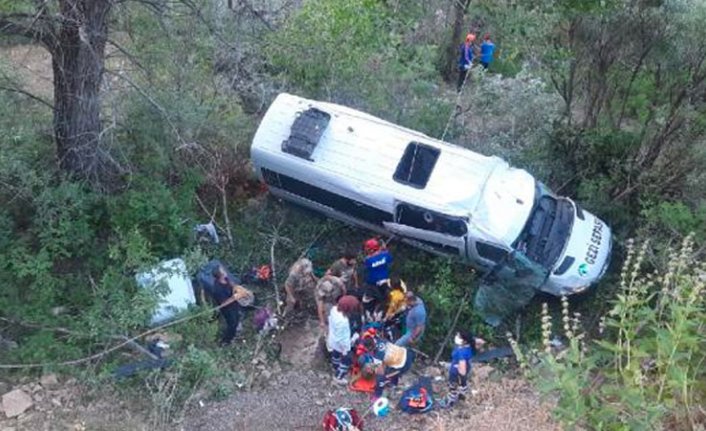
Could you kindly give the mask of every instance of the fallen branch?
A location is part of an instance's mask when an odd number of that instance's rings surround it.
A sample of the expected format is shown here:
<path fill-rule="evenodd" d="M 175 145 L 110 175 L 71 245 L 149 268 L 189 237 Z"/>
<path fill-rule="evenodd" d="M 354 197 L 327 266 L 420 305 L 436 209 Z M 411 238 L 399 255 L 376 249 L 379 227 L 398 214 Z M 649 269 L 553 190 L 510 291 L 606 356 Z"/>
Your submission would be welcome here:
<path fill-rule="evenodd" d="M 39 324 L 0 317 L 0 320 L 13 324 L 22 326 L 28 328 L 44 330 L 56 332 L 67 335 L 83 338 L 94 338 L 94 335 L 78 332 L 62 327 L 47 327 Z M 154 354 L 129 337 L 122 335 L 108 335 L 110 339 L 123 341 L 127 343 L 126 345 L 139 353 L 143 354 L 154 360 L 160 359 Z"/>
<path fill-rule="evenodd" d="M 276 277 L 277 273 L 276 271 L 275 248 L 276 244 L 279 237 L 279 228 L 283 222 L 281 222 L 277 227 L 273 227 L 273 233 L 271 242 L 270 247 L 270 256 L 271 278 L 275 294 L 275 298 L 277 310 L 277 314 L 280 315 L 282 314 L 282 303 L 280 297 L 279 289 L 277 285 Z"/>
<path fill-rule="evenodd" d="M 122 342 L 112 346 L 100 352 L 84 357 L 72 360 L 57 362 L 29 363 L 27 364 L 0 364 L 0 369 L 24 369 L 79 365 L 99 359 L 110 353 L 114 352 L 125 346 L 129 345 L 136 340 L 169 327 L 177 325 L 215 311 L 219 310 L 228 304 L 224 304 L 204 310 L 200 312 L 155 327 L 141 333 L 136 336 L 129 338 Z"/>

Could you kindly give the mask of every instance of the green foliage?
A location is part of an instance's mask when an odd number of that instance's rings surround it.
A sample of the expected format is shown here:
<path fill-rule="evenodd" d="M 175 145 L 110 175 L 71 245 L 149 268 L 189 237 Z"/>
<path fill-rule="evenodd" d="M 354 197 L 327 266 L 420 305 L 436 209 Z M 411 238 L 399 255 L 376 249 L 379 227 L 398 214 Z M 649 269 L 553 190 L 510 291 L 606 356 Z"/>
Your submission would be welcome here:
<path fill-rule="evenodd" d="M 430 265 L 433 269 L 433 281 L 425 283 L 418 287 L 418 292 L 425 302 L 427 310 L 427 325 L 423 341 L 424 351 L 434 352 L 443 341 L 459 310 L 461 311 L 457 326 L 459 330 L 469 330 L 478 336 L 487 337 L 489 332 L 482 320 L 475 312 L 471 304 L 473 295 L 468 294 L 465 303 L 464 298 L 468 289 L 474 290 L 474 273 L 461 265 L 453 265 L 448 261 L 433 260 Z M 429 267 L 425 270 L 429 274 Z"/>
<path fill-rule="evenodd" d="M 563 301 L 562 314 L 563 334 L 567 343 L 566 349 L 555 355 L 552 348 L 552 322 L 545 304 L 542 317 L 544 349 L 541 353 L 535 352 L 540 364 L 531 370 L 525 366 L 526 372 L 535 378 L 540 388 L 557 397 L 555 413 L 568 427 L 612 430 L 661 428 L 668 423 L 680 429 L 692 428 L 697 415 L 697 407 L 706 400 L 706 389 L 703 385 L 706 373 L 702 365 L 706 358 L 706 337 L 703 330 L 706 314 L 704 266 L 694 259 L 694 246 L 691 236 L 687 236 L 678 252 L 673 252 L 666 268 L 654 273 L 643 269 L 647 244 L 637 250 L 630 243 L 621 275 L 620 290 L 601 326 L 602 337 L 593 342 L 588 342 L 580 328 L 580 314 L 570 315 L 568 301 Z M 527 356 L 514 344 L 518 359 L 526 364 Z"/>
<path fill-rule="evenodd" d="M 315 91 L 330 85 L 334 80 L 344 82 L 350 79 L 362 79 L 361 70 L 374 67 L 383 59 L 376 53 L 390 43 L 389 37 L 384 31 L 386 18 L 383 7 L 377 1 L 363 0 L 350 0 L 335 2 L 320 0 L 310 0 L 305 2 L 293 17 L 289 19 L 281 33 L 274 36 L 269 42 L 273 55 L 273 63 L 277 66 L 285 69 L 293 81 L 311 91 Z"/>
<path fill-rule="evenodd" d="M 417 8 L 405 8 L 404 13 L 396 13 L 380 2 L 367 0 L 350 0 L 335 2 L 320 0 L 309 0 L 275 33 L 268 40 L 268 47 L 271 54 L 270 62 L 287 82 L 305 95 L 315 98 L 331 100 L 368 111 L 402 125 L 409 126 L 434 136 L 441 135 L 452 108 L 452 101 L 442 95 L 435 67 L 438 47 L 430 40 L 416 40 L 411 24 L 416 18 Z"/>
<path fill-rule="evenodd" d="M 190 231 L 184 226 L 184 216 L 188 207 L 175 190 L 171 190 L 161 183 L 152 181 L 137 181 L 133 188 L 118 196 L 109 203 L 109 211 L 112 225 L 121 233 L 129 235 L 133 232 L 137 232 L 146 242 L 149 249 L 154 251 L 158 256 L 170 257 L 170 253 L 184 248 Z"/>

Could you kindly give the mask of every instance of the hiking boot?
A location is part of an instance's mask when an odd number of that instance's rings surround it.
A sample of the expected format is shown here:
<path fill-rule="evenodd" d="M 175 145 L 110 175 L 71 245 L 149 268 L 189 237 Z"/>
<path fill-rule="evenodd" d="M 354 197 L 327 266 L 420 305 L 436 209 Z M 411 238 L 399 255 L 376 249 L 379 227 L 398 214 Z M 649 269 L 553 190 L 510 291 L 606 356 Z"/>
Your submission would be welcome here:
<path fill-rule="evenodd" d="M 349 383 L 348 382 L 346 378 L 338 378 L 334 377 L 333 382 L 337 385 L 341 386 L 345 386 Z"/>

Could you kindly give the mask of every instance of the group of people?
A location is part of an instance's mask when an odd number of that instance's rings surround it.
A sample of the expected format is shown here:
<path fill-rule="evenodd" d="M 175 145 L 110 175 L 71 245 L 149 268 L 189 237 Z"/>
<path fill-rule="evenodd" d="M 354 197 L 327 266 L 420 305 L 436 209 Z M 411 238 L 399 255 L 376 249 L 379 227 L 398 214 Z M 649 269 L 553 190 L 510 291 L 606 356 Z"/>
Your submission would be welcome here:
<path fill-rule="evenodd" d="M 284 285 L 286 294 L 286 312 L 290 312 L 299 305 L 313 300 L 320 329 L 333 371 L 335 384 L 348 385 L 349 370 L 353 366 L 374 381 L 373 398 L 381 397 L 386 386 L 397 384 L 400 377 L 411 368 L 426 328 L 427 312 L 424 302 L 397 277 L 390 275 L 390 267 L 394 258 L 383 241 L 371 238 L 364 243 L 364 277 L 359 277 L 356 250 L 347 251 L 327 269 L 323 276 L 315 277 L 313 263 L 307 258 L 298 259 L 291 267 Z M 252 296 L 251 292 L 230 280 L 224 268 L 220 266 L 213 270 L 215 300 L 221 306 L 220 311 L 227 324 L 221 341 L 224 345 L 230 343 L 237 332 L 243 302 Z M 481 341 L 462 331 L 456 334 L 449 375 L 450 392 L 441 403 L 444 407 L 452 405 L 467 391 L 467 380 L 470 370 L 470 358 Z"/>
<path fill-rule="evenodd" d="M 365 256 L 363 263 L 364 277 L 359 277 L 357 266 L 357 252 L 350 250 L 332 264 L 321 278 L 315 278 L 312 262 L 305 258 L 298 260 L 291 268 L 285 286 L 288 307 L 294 307 L 308 291 L 313 293 L 319 324 L 325 341 L 334 375 L 334 382 L 341 385 L 349 384 L 348 378 L 351 367 L 356 367 L 363 375 L 374 376 L 373 399 L 380 397 L 386 386 L 397 384 L 401 375 L 410 369 L 418 353 L 416 349 L 423 337 L 426 328 L 427 312 L 424 302 L 399 277 L 391 276 L 390 269 L 394 257 L 380 239 L 369 239 L 362 245 Z M 476 346 L 482 344 L 482 340 L 474 338 L 466 332 L 459 332 L 456 337 L 449 374 L 450 391 L 441 404 L 445 406 L 452 406 L 467 389 L 467 378 L 470 371 L 470 359 Z"/>
<path fill-rule="evenodd" d="M 394 258 L 380 239 L 368 239 L 363 246 L 365 275 L 361 280 L 357 268 L 357 254 L 354 250 L 348 251 L 331 265 L 323 276 L 317 279 L 313 272 L 313 264 L 305 257 L 292 264 L 285 286 L 287 307 L 292 310 L 308 292 L 313 292 L 319 324 L 334 372 L 334 381 L 339 384 L 348 384 L 347 376 L 353 361 L 363 356 L 367 367 L 375 369 L 376 381 L 374 396 L 379 397 L 387 384 L 396 382 L 400 375 L 411 367 L 415 354 L 411 346 L 418 344 L 424 333 L 426 322 L 426 309 L 423 301 L 414 294 L 399 277 L 390 277 L 390 266 Z M 353 355 L 364 348 L 365 355 Z"/>
<path fill-rule="evenodd" d="M 495 45 L 491 39 L 490 33 L 485 34 L 479 47 L 476 41 L 476 34 L 470 31 L 466 36 L 465 41 L 459 46 L 459 56 L 458 63 L 459 77 L 457 85 L 457 91 L 461 90 L 467 78 L 468 71 L 471 69 L 476 61 L 481 64 L 482 67 L 487 70 L 494 59 L 495 49 Z"/>

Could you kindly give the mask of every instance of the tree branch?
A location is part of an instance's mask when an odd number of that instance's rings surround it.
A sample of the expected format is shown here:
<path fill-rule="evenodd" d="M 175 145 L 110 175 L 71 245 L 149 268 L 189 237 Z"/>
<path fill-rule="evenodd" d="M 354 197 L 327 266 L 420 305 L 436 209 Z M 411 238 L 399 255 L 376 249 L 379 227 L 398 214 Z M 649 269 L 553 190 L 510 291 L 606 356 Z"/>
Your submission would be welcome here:
<path fill-rule="evenodd" d="M 53 35 L 53 23 L 55 20 L 46 16 L 46 7 L 41 7 L 36 14 L 23 14 L 17 13 L 0 15 L 0 34 L 8 36 L 19 36 L 41 43 L 53 54 L 56 45 Z M 23 23 L 16 21 L 16 19 L 31 20 L 29 23 Z M 36 25 L 39 20 L 42 25 Z"/>
<path fill-rule="evenodd" d="M 26 91 L 22 89 L 14 87 L 7 87 L 0 84 L 0 91 L 14 92 L 15 93 L 21 94 L 48 107 L 53 111 L 54 107 L 52 103 L 40 97 Z"/>

